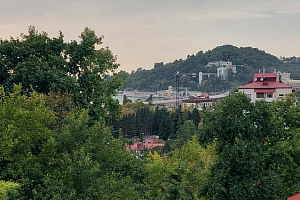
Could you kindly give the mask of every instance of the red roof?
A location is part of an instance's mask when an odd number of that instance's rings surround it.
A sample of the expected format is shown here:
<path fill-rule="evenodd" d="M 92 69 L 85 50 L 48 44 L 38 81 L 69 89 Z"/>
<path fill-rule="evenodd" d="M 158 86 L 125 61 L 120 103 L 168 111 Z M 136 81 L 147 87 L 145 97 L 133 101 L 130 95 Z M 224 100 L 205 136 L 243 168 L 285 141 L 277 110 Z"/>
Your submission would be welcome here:
<path fill-rule="evenodd" d="M 133 145 L 129 146 L 126 147 L 126 150 L 136 150 L 151 149 L 154 147 L 159 146 L 164 146 L 164 144 L 163 143 L 147 142 L 146 143 L 142 142 L 139 142 L 135 143 Z"/>
<path fill-rule="evenodd" d="M 297 194 L 291 197 L 287 198 L 287 200 L 300 200 L 300 193 Z"/>
<path fill-rule="evenodd" d="M 274 88 L 272 89 L 281 88 L 292 88 L 292 86 L 286 84 L 280 83 L 282 82 L 268 81 L 263 81 L 257 80 L 259 81 L 252 82 L 246 85 L 239 87 L 239 89 L 259 89 Z"/>
<path fill-rule="evenodd" d="M 206 98 L 209 98 L 209 95 L 205 93 L 202 93 L 202 96 Z"/>

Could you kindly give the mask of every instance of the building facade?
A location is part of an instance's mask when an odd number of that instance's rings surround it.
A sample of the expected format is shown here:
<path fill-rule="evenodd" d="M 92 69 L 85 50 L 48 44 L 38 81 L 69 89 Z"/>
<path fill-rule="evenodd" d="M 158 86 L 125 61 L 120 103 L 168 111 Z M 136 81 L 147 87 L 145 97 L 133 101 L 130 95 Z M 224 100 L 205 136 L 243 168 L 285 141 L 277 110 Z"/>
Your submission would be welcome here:
<path fill-rule="evenodd" d="M 217 98 L 212 99 L 207 96 L 208 97 L 195 97 L 185 100 L 182 101 L 183 106 L 193 107 L 198 109 L 201 110 L 202 110 L 206 108 L 211 107 L 214 103 L 218 103 L 220 100 L 221 99 Z"/>
<path fill-rule="evenodd" d="M 277 73 L 258 73 L 254 74 L 254 80 L 249 83 L 249 84 L 242 86 L 238 89 L 238 91 L 243 93 L 249 97 L 250 97 L 252 103 L 258 100 L 265 100 L 266 102 L 270 102 L 282 98 L 288 94 L 292 93 L 292 86 L 285 84 L 280 81 L 277 80 Z"/>

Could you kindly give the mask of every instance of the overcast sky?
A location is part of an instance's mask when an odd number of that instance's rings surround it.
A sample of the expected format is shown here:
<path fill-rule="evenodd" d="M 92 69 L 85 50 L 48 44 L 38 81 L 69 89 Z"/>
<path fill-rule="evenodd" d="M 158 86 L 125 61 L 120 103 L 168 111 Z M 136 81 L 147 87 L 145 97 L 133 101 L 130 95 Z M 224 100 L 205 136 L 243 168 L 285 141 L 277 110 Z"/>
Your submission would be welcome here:
<path fill-rule="evenodd" d="M 94 30 L 98 36 L 104 35 L 103 45 L 108 46 L 117 57 L 120 64 L 120 70 L 130 71 L 138 68 L 151 69 L 156 62 L 172 62 L 177 59 L 186 59 L 187 55 L 195 54 L 200 51 L 206 51 L 225 44 L 230 44 L 239 47 L 253 47 L 258 48 L 278 57 L 282 56 L 286 57 L 295 56 L 300 57 L 300 0 L 294 0 L 179 0 L 50 0 L 0 0 L 1 5 L 0 18 L 0 38 L 8 40 L 10 36 L 17 37 L 22 33 L 27 33 L 28 25 L 34 25 L 38 31 L 46 31 L 50 37 L 57 37 L 60 29 L 65 36 L 65 41 L 76 40 L 86 26 Z"/>

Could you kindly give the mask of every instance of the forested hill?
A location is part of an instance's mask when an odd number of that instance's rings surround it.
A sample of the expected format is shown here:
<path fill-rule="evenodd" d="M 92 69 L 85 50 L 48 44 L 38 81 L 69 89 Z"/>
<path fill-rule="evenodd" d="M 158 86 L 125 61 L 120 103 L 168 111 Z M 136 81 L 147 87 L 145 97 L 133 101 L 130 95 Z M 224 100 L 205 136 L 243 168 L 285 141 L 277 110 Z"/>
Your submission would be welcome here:
<path fill-rule="evenodd" d="M 181 87 L 188 87 L 192 90 L 198 90 L 207 92 L 216 91 L 224 91 L 247 83 L 253 79 L 253 74 L 261 70 L 265 69 L 266 72 L 272 72 L 275 70 L 283 72 L 292 72 L 292 77 L 300 75 L 296 73 L 300 72 L 300 62 L 292 64 L 289 62 L 284 62 L 276 57 L 256 48 L 248 47 L 240 47 L 240 48 L 230 45 L 223 45 L 225 46 L 220 46 L 206 52 L 201 51 L 194 55 L 188 55 L 185 60 L 180 59 L 170 63 L 155 63 L 153 69 L 149 70 L 145 70 L 141 68 L 138 69 L 127 76 L 126 89 L 133 89 L 143 91 L 149 91 L 166 90 L 169 85 L 175 86 L 175 74 L 178 70 L 182 74 L 199 73 L 200 71 L 205 72 L 216 72 L 216 67 L 209 68 L 205 67 L 210 61 L 230 61 L 234 65 L 242 65 L 237 67 L 237 72 L 235 75 L 229 72 L 229 79 L 225 81 L 221 81 L 218 77 L 211 77 L 207 80 L 204 81 L 201 87 L 198 86 L 198 78 L 186 77 L 181 77 L 180 84 Z"/>

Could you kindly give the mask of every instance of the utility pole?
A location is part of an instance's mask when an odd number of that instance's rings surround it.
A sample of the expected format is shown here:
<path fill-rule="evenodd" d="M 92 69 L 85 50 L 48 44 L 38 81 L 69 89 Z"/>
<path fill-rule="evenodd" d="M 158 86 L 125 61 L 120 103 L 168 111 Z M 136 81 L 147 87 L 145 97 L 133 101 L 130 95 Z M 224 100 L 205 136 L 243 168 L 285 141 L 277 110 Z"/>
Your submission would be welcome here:
<path fill-rule="evenodd" d="M 196 74 L 180 74 L 178 70 L 175 74 L 176 80 L 176 107 L 178 110 L 179 104 L 179 82 L 180 78 L 178 77 L 183 76 L 187 76 L 196 77 Z"/>

